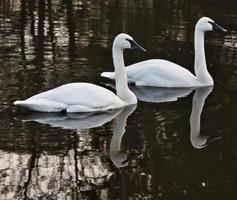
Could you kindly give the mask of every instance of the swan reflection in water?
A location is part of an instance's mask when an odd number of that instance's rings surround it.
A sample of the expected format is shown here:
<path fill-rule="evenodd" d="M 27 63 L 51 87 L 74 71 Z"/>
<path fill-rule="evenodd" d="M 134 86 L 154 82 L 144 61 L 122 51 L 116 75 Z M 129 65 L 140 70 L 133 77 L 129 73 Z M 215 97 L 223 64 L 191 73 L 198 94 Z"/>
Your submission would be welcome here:
<path fill-rule="evenodd" d="M 99 127 L 109 122 L 117 116 L 122 110 L 123 109 L 116 109 L 105 112 L 101 112 L 95 113 L 96 112 L 88 113 L 69 113 L 65 114 L 57 113 L 49 113 L 31 112 L 31 113 L 21 117 L 19 119 L 25 122 L 30 121 L 34 121 L 43 124 L 47 124 L 51 126 L 52 127 L 56 127 L 71 130 L 75 130 L 79 131 L 81 130 Z"/>
<path fill-rule="evenodd" d="M 138 105 L 134 105 L 126 107 L 125 107 L 119 115 L 114 119 L 114 123 L 113 134 L 110 145 L 110 149 L 109 150 L 110 157 L 114 165 L 118 168 L 124 167 L 128 165 L 128 156 L 127 154 L 122 152 L 121 150 L 121 146 L 122 138 L 124 134 L 126 131 L 126 125 L 128 116 L 130 116 L 135 110 L 137 106 Z"/>
<path fill-rule="evenodd" d="M 126 123 L 128 116 L 132 114 L 136 110 L 137 104 L 129 106 L 122 109 L 112 110 L 108 112 L 100 113 L 86 113 L 88 114 L 82 113 L 67 114 L 51 113 L 44 113 L 34 112 L 28 115 L 20 118 L 23 121 L 35 121 L 43 124 L 47 124 L 53 127 L 59 127 L 65 129 L 72 130 L 76 130 L 78 131 L 98 127 L 114 119 L 115 118 L 113 130 L 113 135 L 111 140 L 109 153 L 112 161 L 116 167 L 120 168 L 128 165 L 127 153 L 122 153 L 120 149 L 123 136 L 125 132 Z"/>
<path fill-rule="evenodd" d="M 60 127 L 64 129 L 74 130 L 78 131 L 97 127 L 101 126 L 109 122 L 114 119 L 113 133 L 110 144 L 109 153 L 111 159 L 114 165 L 119 168 L 124 167 L 128 165 L 128 154 L 121 152 L 121 146 L 122 138 L 126 130 L 125 130 L 128 117 L 135 111 L 137 105 L 131 105 L 133 106 L 128 106 L 122 109 L 112 110 L 108 112 L 98 113 L 83 113 L 65 114 L 65 115 L 57 113 L 42 113 L 34 112 L 29 115 L 22 117 L 22 121 L 35 121 L 44 124 L 48 124 L 53 127 Z M 207 97 L 212 91 L 214 87 L 204 87 L 196 89 L 193 98 L 191 115 L 190 116 L 190 140 L 193 147 L 199 149 L 206 147 L 207 145 L 216 140 L 222 138 L 218 136 L 219 137 L 204 136 L 200 135 L 200 128 L 201 114 Z M 161 88 L 133 87 L 132 90 L 137 94 L 139 93 L 138 97 L 144 99 L 149 102 L 162 102 L 167 101 L 176 100 L 180 97 L 185 96 L 192 92 L 193 89 L 187 88 L 175 89 Z"/>
<path fill-rule="evenodd" d="M 212 137 L 210 136 L 206 136 L 200 135 L 200 127 L 201 115 L 205 102 L 206 99 L 213 89 L 213 87 L 202 87 L 204 88 L 200 88 L 196 89 L 196 90 L 193 97 L 192 105 L 192 109 L 190 117 L 190 138 L 192 146 L 197 149 L 201 149 L 207 146 L 211 143 L 216 140 L 221 139 L 221 136 Z"/>
<path fill-rule="evenodd" d="M 154 103 L 171 102 L 176 101 L 180 98 L 188 96 L 195 88 L 167 88 L 153 87 L 141 86 L 129 85 L 129 87 L 132 91 L 137 97 L 139 101 L 149 102 Z M 106 85 L 114 89 L 115 89 L 115 85 L 112 83 L 107 83 Z"/>
<path fill-rule="evenodd" d="M 206 136 L 200 135 L 200 127 L 201 115 L 205 102 L 206 99 L 213 89 L 213 87 L 190 88 L 159 88 L 155 87 L 137 86 L 130 86 L 131 89 L 135 94 L 140 101 L 150 102 L 157 103 L 175 101 L 179 99 L 180 98 L 188 96 L 194 89 L 195 91 L 192 103 L 192 109 L 190 117 L 190 140 L 193 147 L 199 149 L 203 148 L 207 146 L 211 143 L 219 139 L 221 139 L 221 136 Z"/>
<path fill-rule="evenodd" d="M 131 89 L 135 94 L 140 101 L 157 103 L 168 102 L 176 101 L 180 98 L 188 96 L 194 89 L 195 88 L 159 88 L 155 87 L 137 86 L 133 86 L 135 87 L 131 87 Z"/>
<path fill-rule="evenodd" d="M 131 86 L 131 90 L 133 91 L 140 101 L 150 102 L 157 103 L 175 101 L 179 99 L 180 98 L 188 96 L 193 90 L 195 90 L 194 97 L 193 95 L 192 109 L 190 117 L 190 140 L 193 147 L 199 149 L 206 147 L 209 144 L 221 138 L 221 136 L 211 137 L 213 136 L 206 136 L 200 135 L 200 127 L 201 115 L 205 102 L 206 99 L 211 92 L 212 92 L 213 88 L 211 85 L 211 87 L 191 88 L 159 88 L 155 87 L 137 86 Z"/>

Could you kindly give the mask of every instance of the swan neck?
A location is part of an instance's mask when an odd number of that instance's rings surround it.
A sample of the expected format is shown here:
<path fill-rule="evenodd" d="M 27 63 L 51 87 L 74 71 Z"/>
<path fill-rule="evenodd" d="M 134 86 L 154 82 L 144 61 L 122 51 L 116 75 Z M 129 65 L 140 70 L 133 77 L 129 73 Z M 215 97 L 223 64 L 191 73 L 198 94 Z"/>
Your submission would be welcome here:
<path fill-rule="evenodd" d="M 110 152 L 112 153 L 116 152 L 120 152 L 121 150 L 121 146 L 122 138 L 124 134 L 126 131 L 127 118 L 133 113 L 137 106 L 135 105 L 131 105 L 133 106 L 128 106 L 124 108 L 121 112 L 114 120 L 113 137 L 112 135 L 110 146 Z"/>
<path fill-rule="evenodd" d="M 121 100 L 125 102 L 125 104 L 133 104 L 137 103 L 137 100 L 135 96 L 129 88 L 128 85 L 127 76 L 124 61 L 123 53 L 123 49 L 116 47 L 113 46 L 113 60 L 115 71 L 115 78 L 116 90 L 117 94 L 121 99 Z"/>
<path fill-rule="evenodd" d="M 204 42 L 204 38 L 205 34 L 204 31 L 200 30 L 197 27 L 195 30 L 195 39 L 194 43 L 195 49 L 195 59 L 194 68 L 196 76 L 201 83 L 205 85 L 213 85 L 213 80 L 208 71 L 207 68 L 205 54 Z"/>
<path fill-rule="evenodd" d="M 205 87 L 197 89 L 193 97 L 192 105 L 192 109 L 190 117 L 190 137 L 192 138 L 196 138 L 200 136 L 200 127 L 201 115 L 205 102 L 205 101 L 207 97 L 211 92 L 213 88 L 211 87 Z"/>
<path fill-rule="evenodd" d="M 110 152 L 120 152 L 121 145 L 122 139 L 123 136 L 126 130 L 125 131 L 126 123 L 126 119 L 121 119 L 119 116 L 116 120 L 115 118 L 115 124 L 113 130 L 113 135 L 111 141 L 110 148 Z"/>
<path fill-rule="evenodd" d="M 198 90 L 197 90 L 194 95 L 193 97 L 192 108 L 192 109 L 190 117 L 190 137 L 193 138 L 198 137 L 200 133 L 200 123 L 201 115 L 204 104 L 205 99 L 201 98 L 200 97 Z"/>
<path fill-rule="evenodd" d="M 127 160 L 127 154 L 122 152 L 121 151 L 121 146 L 122 138 L 126 130 L 126 125 L 128 116 L 136 109 L 136 105 L 131 105 L 133 106 L 128 106 L 124 108 L 120 114 L 115 118 L 114 122 L 113 135 L 111 139 L 110 147 L 109 151 L 110 157 L 115 166 L 120 167 L 127 165 L 126 162 L 124 164 L 123 162 Z"/>

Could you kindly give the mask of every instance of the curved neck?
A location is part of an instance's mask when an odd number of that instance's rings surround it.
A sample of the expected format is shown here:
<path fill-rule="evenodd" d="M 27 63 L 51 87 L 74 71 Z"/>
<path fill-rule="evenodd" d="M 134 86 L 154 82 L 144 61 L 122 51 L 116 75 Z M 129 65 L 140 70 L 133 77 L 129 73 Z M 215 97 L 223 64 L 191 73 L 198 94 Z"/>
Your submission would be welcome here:
<path fill-rule="evenodd" d="M 115 76 L 116 92 L 119 97 L 126 103 L 129 104 L 133 104 L 137 103 L 137 100 L 135 96 L 132 92 L 128 87 L 127 76 L 124 63 L 123 53 L 123 49 L 115 47 L 113 46 L 112 53 L 114 66 L 115 70 Z"/>
<path fill-rule="evenodd" d="M 196 76 L 201 83 L 205 85 L 211 85 L 213 84 L 213 80 L 208 71 L 207 68 L 205 55 L 204 42 L 204 31 L 202 31 L 196 28 L 195 31 L 195 39 L 194 43 L 195 53 L 195 59 L 194 68 Z"/>
<path fill-rule="evenodd" d="M 202 95 L 200 90 L 198 89 L 197 89 L 193 97 L 192 105 L 192 109 L 190 117 L 190 137 L 193 138 L 198 137 L 200 133 L 200 123 L 202 110 L 204 105 L 206 96 L 204 96 Z"/>
<path fill-rule="evenodd" d="M 115 118 L 114 122 L 115 122 L 113 130 L 113 135 L 111 139 L 109 153 L 112 161 L 117 167 L 121 167 L 127 165 L 127 162 L 123 162 L 127 160 L 127 154 L 121 152 L 121 146 L 122 138 L 124 134 L 126 131 L 126 125 L 128 116 L 132 114 L 136 108 L 136 105 L 132 105 L 124 108 L 120 114 Z"/>
<path fill-rule="evenodd" d="M 200 138 L 200 127 L 201 115 L 205 101 L 207 97 L 211 92 L 213 88 L 214 87 L 203 87 L 198 89 L 197 89 L 193 97 L 192 105 L 192 109 L 190 117 L 190 137 L 191 141 L 194 146 L 199 146 L 203 143 L 202 138 L 201 136 Z"/>

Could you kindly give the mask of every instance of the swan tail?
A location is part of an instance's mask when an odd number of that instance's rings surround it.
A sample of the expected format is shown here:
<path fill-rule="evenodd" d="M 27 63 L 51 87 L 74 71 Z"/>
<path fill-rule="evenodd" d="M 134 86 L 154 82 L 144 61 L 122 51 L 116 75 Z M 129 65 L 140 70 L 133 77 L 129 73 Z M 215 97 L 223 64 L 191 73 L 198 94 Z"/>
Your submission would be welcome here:
<path fill-rule="evenodd" d="M 114 74 L 116 73 L 112 72 L 104 72 L 100 74 L 102 75 L 101 76 L 109 79 L 113 79 L 111 80 L 115 79 L 115 75 Z"/>
<path fill-rule="evenodd" d="M 16 101 L 12 104 L 17 105 L 21 105 L 22 102 L 23 104 L 23 101 Z"/>
<path fill-rule="evenodd" d="M 69 107 L 66 104 L 58 102 L 42 99 L 31 99 L 33 100 L 16 101 L 12 104 L 19 106 L 25 107 L 31 110 L 42 112 L 61 112 L 61 111 L 66 109 Z"/>

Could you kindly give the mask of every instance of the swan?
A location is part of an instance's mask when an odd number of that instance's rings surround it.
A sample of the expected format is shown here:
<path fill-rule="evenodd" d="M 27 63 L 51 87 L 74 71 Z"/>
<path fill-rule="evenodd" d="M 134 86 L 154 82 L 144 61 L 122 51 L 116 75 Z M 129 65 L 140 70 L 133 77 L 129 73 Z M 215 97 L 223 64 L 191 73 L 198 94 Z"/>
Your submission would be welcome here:
<path fill-rule="evenodd" d="M 197 149 L 201 149 L 205 147 L 212 142 L 221 138 L 221 136 L 217 136 L 215 137 L 200 135 L 200 127 L 201 115 L 205 101 L 209 94 L 212 92 L 213 88 L 212 86 L 208 86 L 210 87 L 206 87 L 198 88 L 195 92 L 195 93 L 193 97 L 192 105 L 192 109 L 190 117 L 190 140 L 193 147 Z"/>
<path fill-rule="evenodd" d="M 77 83 L 72 83 L 66 84 L 56 88 L 40 93 L 22 101 L 15 101 L 14 104 L 15 105 L 23 106 L 31 110 L 43 112 L 58 112 L 65 111 L 69 113 L 78 112 L 101 112 L 113 109 L 117 109 L 129 105 L 137 103 L 137 99 L 133 92 L 128 88 L 126 71 L 124 65 L 123 50 L 125 49 L 136 48 L 145 51 L 147 51 L 135 42 L 132 37 L 125 33 L 121 33 L 115 37 L 112 48 L 113 64 L 114 62 L 115 74 L 116 88 L 117 96 L 109 90 L 94 84 L 81 82 Z"/>
<path fill-rule="evenodd" d="M 133 82 L 137 85 L 143 86 L 166 87 L 194 87 L 211 86 L 214 84 L 212 78 L 207 69 L 205 56 L 204 43 L 204 33 L 207 31 L 215 31 L 219 30 L 226 33 L 226 30 L 218 25 L 211 19 L 207 17 L 201 17 L 198 21 L 195 27 L 194 48 L 195 46 L 195 57 L 194 68 L 196 76 L 194 75 L 188 70 L 172 62 L 166 60 L 160 59 L 153 59 L 144 61 L 127 66 L 126 69 L 129 82 Z M 103 72 L 101 76 L 111 79 L 115 78 L 115 72 Z"/>

